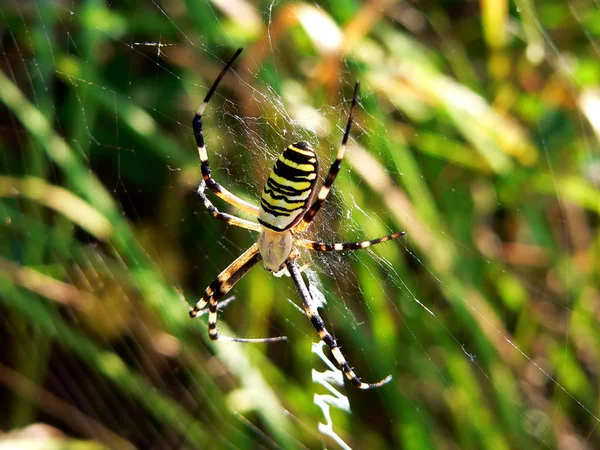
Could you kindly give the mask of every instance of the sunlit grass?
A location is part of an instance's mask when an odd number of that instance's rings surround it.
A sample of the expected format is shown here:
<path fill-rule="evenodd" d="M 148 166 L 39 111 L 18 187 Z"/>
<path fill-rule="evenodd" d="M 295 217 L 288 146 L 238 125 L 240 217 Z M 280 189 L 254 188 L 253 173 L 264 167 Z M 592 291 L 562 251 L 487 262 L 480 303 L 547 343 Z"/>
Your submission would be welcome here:
<path fill-rule="evenodd" d="M 407 237 L 360 254 L 320 255 L 313 266 L 329 304 L 323 314 L 356 371 L 368 382 L 393 374 L 393 383 L 372 392 L 346 391 L 354 414 L 333 410 L 334 431 L 353 448 L 592 448 L 599 445 L 598 381 L 600 337 L 597 312 L 600 260 L 597 96 L 600 71 L 594 41 L 600 10 L 580 4 L 487 1 L 463 7 L 343 1 L 319 7 L 311 3 L 189 2 L 134 5 L 87 2 L 67 7 L 58 2 L 37 2 L 31 11 L 14 4 L 0 7 L 4 27 L 0 81 L 2 169 L 0 179 L 0 278 L 2 430 L 20 430 L 30 424 L 47 423 L 74 438 L 73 449 L 84 439 L 116 447 L 281 448 L 336 446 L 317 431 L 324 419 L 312 396 L 323 391 L 311 382 L 311 368 L 324 369 L 309 348 L 317 337 L 308 320 L 287 301 L 298 301 L 290 280 L 255 269 L 231 292 L 237 297 L 220 315 L 220 332 L 252 337 L 286 334 L 288 343 L 256 346 L 209 342 L 205 324 L 188 319 L 187 304 L 195 303 L 211 280 L 257 238 L 212 219 L 192 192 L 201 178 L 191 127 L 192 115 L 223 62 L 239 45 L 246 48 L 233 73 L 228 74 L 207 113 L 205 126 L 215 178 L 253 202 L 276 153 L 299 136 L 317 143 L 323 172 L 335 154 L 355 80 L 361 80 L 360 104 L 346 161 L 313 235 L 325 240 L 359 240 L 405 229 Z"/>

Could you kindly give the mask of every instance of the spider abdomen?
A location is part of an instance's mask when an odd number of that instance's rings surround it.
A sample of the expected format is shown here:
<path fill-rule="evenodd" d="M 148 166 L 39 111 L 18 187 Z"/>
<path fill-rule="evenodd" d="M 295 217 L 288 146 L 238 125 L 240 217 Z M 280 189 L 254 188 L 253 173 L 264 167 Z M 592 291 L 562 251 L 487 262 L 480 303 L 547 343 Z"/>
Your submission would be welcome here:
<path fill-rule="evenodd" d="M 289 146 L 280 156 L 274 166 L 266 182 L 261 197 L 260 210 L 258 221 L 264 226 L 276 232 L 283 232 L 297 224 L 308 208 L 314 193 L 318 171 L 318 163 L 316 155 L 308 143 L 304 142 L 299 142 Z"/>

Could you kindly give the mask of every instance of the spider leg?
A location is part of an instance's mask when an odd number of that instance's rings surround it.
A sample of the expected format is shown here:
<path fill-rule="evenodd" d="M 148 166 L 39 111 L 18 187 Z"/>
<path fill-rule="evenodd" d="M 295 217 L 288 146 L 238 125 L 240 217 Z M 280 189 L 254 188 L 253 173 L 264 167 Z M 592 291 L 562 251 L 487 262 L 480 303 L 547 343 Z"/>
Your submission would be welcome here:
<path fill-rule="evenodd" d="M 360 83 L 357 81 L 355 85 L 352 103 L 344 135 L 335 160 L 329 170 L 327 177 L 318 194 L 317 199 L 303 217 L 302 221 L 296 226 L 296 231 L 301 232 L 306 230 L 325 201 L 330 191 L 330 189 L 340 169 L 344 157 L 346 146 L 348 141 L 357 101 Z"/>
<path fill-rule="evenodd" d="M 229 214 L 220 212 L 212 203 L 204 193 L 205 186 L 204 180 L 201 180 L 200 184 L 197 190 L 197 193 L 204 205 L 214 217 L 231 225 L 247 229 L 258 232 L 262 231 L 262 226 L 257 223 L 243 219 L 237 217 Z"/>
<path fill-rule="evenodd" d="M 190 310 L 190 317 L 193 318 L 200 316 L 204 308 L 209 304 L 208 330 L 210 339 L 215 340 L 239 342 L 249 342 L 256 343 L 275 342 L 288 339 L 284 336 L 268 338 L 262 338 L 250 339 L 219 336 L 217 329 L 217 313 L 219 300 L 225 296 L 242 277 L 255 265 L 262 259 L 258 249 L 258 244 L 254 244 L 245 252 L 228 266 L 206 289 L 202 299 Z"/>
<path fill-rule="evenodd" d="M 326 329 L 323 321 L 319 315 L 317 310 L 311 306 L 312 300 L 297 265 L 292 258 L 285 263 L 302 300 L 304 310 L 306 315 L 310 320 L 322 341 L 329 347 L 338 364 L 350 382 L 359 389 L 369 389 L 376 388 L 385 384 L 391 380 L 391 375 L 376 383 L 371 384 L 363 382 L 354 372 L 343 355 L 336 341 L 330 333 Z"/>
<path fill-rule="evenodd" d="M 287 268 L 288 267 L 283 267 L 282 269 L 276 272 L 273 272 L 272 275 L 279 278 L 285 275 L 285 276 L 289 277 L 291 276 Z M 309 261 L 300 267 L 299 268 L 299 272 L 302 273 L 313 265 L 313 261 Z"/>
<path fill-rule="evenodd" d="M 296 245 L 316 251 L 320 251 L 324 252 L 329 251 L 334 251 L 357 250 L 367 248 L 373 245 L 395 239 L 406 234 L 406 232 L 398 232 L 375 239 L 362 241 L 363 242 L 339 243 L 327 243 L 309 240 L 307 239 L 296 239 L 294 243 Z"/>
<path fill-rule="evenodd" d="M 203 114 L 206 107 L 217 88 L 220 82 L 242 51 L 240 47 L 222 70 L 209 90 L 203 102 L 198 109 L 195 115 L 192 123 L 194 135 L 198 150 L 201 163 L 201 170 L 204 182 L 215 195 L 231 205 L 247 213 L 257 216 L 259 212 L 258 207 L 238 197 L 225 188 L 212 178 L 209 164 L 207 151 L 202 130 L 203 126 L 202 119 Z"/>
<path fill-rule="evenodd" d="M 220 311 L 224 309 L 224 308 L 235 300 L 235 296 L 232 296 L 218 303 L 218 310 Z M 195 317 L 197 318 L 207 314 L 208 314 L 210 310 L 204 309 L 200 311 L 199 311 Z M 183 301 L 185 302 L 185 298 Z"/>

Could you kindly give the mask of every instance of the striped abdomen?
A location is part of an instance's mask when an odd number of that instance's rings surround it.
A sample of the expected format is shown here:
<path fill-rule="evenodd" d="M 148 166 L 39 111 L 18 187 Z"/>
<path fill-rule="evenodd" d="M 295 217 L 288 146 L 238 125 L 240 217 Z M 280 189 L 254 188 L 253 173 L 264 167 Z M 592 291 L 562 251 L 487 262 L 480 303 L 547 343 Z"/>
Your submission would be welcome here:
<path fill-rule="evenodd" d="M 318 170 L 318 163 L 316 155 L 307 142 L 299 142 L 289 146 L 280 156 L 266 182 L 261 196 L 260 213 L 257 219 L 262 225 L 272 230 L 279 232 L 287 230 L 296 224 L 302 217 L 308 208 L 315 189 Z"/>

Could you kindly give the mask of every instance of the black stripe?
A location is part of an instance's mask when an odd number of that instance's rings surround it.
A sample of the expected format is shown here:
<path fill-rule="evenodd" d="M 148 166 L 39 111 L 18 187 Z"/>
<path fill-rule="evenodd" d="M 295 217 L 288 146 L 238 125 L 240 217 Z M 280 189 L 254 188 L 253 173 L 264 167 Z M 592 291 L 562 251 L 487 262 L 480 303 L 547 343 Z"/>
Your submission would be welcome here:
<path fill-rule="evenodd" d="M 266 193 L 270 194 L 270 196 L 274 199 L 279 200 L 283 200 L 288 203 L 296 203 L 303 202 L 305 205 L 307 199 L 301 200 L 291 200 L 290 196 L 291 197 L 295 197 L 294 196 L 287 193 L 283 193 L 280 195 L 278 195 L 278 191 L 270 189 L 266 186 L 263 190 L 263 194 Z M 306 193 L 306 192 L 310 191 L 310 189 L 306 189 L 308 190 L 302 191 L 300 195 Z"/>
<path fill-rule="evenodd" d="M 350 382 L 356 387 L 358 387 L 364 389 L 363 383 L 362 380 L 355 375 L 350 379 Z M 367 385 L 367 388 L 377 387 L 375 386 L 371 386 Z"/>
<path fill-rule="evenodd" d="M 202 148 L 205 144 L 204 139 L 202 132 L 202 125 L 203 125 L 201 120 L 202 116 L 199 116 L 197 113 L 194 117 L 193 122 L 192 122 L 194 134 L 197 146 Z"/>
<path fill-rule="evenodd" d="M 268 185 L 274 192 L 278 192 L 282 194 L 286 194 L 292 196 L 296 196 L 301 195 L 307 191 L 312 190 L 309 188 L 304 190 L 300 190 L 287 186 L 281 184 L 276 182 L 270 177 L 269 177 L 266 184 L 265 189 Z"/>
<path fill-rule="evenodd" d="M 337 344 L 335 340 L 330 334 L 327 334 L 326 336 L 322 338 L 323 342 L 331 348 L 336 348 L 337 346 Z"/>
<path fill-rule="evenodd" d="M 299 149 L 304 150 L 312 151 L 312 149 L 309 144 L 303 141 L 298 142 L 291 145 Z"/>
<path fill-rule="evenodd" d="M 261 201 L 261 205 L 264 205 L 273 210 L 281 211 L 282 212 L 288 212 L 290 213 L 304 209 L 304 207 L 287 208 L 270 204 L 269 202 L 263 199 Z"/>
<path fill-rule="evenodd" d="M 265 212 L 266 212 L 274 216 L 282 216 L 289 217 L 291 213 L 281 212 L 276 210 L 271 207 L 263 201 L 261 201 L 261 206 Z M 261 223 L 265 224 L 262 222 L 261 222 Z M 259 221 L 260 223 L 260 218 Z"/>
<path fill-rule="evenodd" d="M 354 90 L 353 98 L 349 115 L 348 120 L 342 141 L 342 145 L 346 145 L 348 141 L 354 114 L 357 103 L 358 94 L 360 83 L 358 80 L 355 85 Z"/>
<path fill-rule="evenodd" d="M 330 168 L 330 170 L 326 179 L 324 183 L 324 186 L 330 187 L 333 183 L 336 177 L 340 170 L 342 161 L 341 159 L 336 159 Z"/>
<path fill-rule="evenodd" d="M 220 82 L 229 69 L 230 69 L 234 62 L 244 49 L 239 47 L 230 60 L 228 61 L 219 74 L 208 92 L 204 100 L 204 103 L 208 104 L 212 96 L 216 90 Z"/>
<path fill-rule="evenodd" d="M 208 169 L 208 175 L 206 176 L 210 177 L 206 180 L 206 182 L 208 186 L 213 192 L 217 194 L 222 192 L 222 187 L 211 177 L 210 176 L 210 169 Z"/>
<path fill-rule="evenodd" d="M 212 290 L 213 294 L 219 291 L 223 283 L 219 278 L 215 278 L 210 284 L 208 288 Z M 208 298 L 207 298 L 203 300 L 208 300 Z"/>
<path fill-rule="evenodd" d="M 307 165 L 312 166 L 312 170 L 307 170 L 299 169 L 296 167 L 291 166 L 283 161 L 277 160 L 273 169 L 276 175 L 291 181 L 307 181 L 306 177 L 312 173 L 316 173 L 316 168 L 314 164 L 309 164 Z"/>
<path fill-rule="evenodd" d="M 279 232 L 284 231 L 290 228 L 290 225 L 288 225 L 283 228 L 281 228 L 273 224 L 266 222 L 265 222 L 260 219 L 258 219 L 258 222 L 265 227 L 272 230 Z"/>
<path fill-rule="evenodd" d="M 298 164 L 314 164 L 315 161 L 309 161 L 312 159 L 316 159 L 314 152 L 310 155 L 306 155 L 302 153 L 296 151 L 291 148 L 287 148 L 283 153 L 283 157 L 286 159 Z"/>
<path fill-rule="evenodd" d="M 314 315 L 310 317 L 310 320 L 313 326 L 318 332 L 323 330 L 325 328 L 324 323 L 320 317 L 321 316 L 315 315 Z"/>
<path fill-rule="evenodd" d="M 305 171 L 294 168 L 278 160 L 275 165 L 273 170 L 276 175 L 287 180 L 292 181 L 307 181 L 313 183 L 316 179 L 311 180 L 307 179 L 309 175 L 316 172 L 314 166 L 312 171 Z"/>
<path fill-rule="evenodd" d="M 341 365 L 341 367 L 342 371 L 346 374 L 348 374 L 353 371 L 352 370 L 349 365 L 345 360 Z"/>

